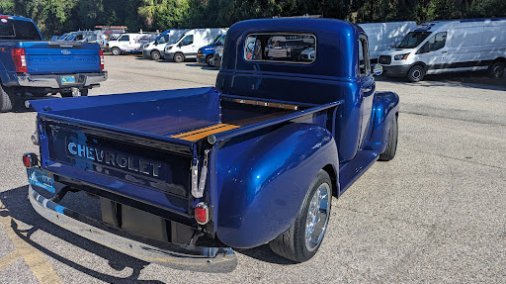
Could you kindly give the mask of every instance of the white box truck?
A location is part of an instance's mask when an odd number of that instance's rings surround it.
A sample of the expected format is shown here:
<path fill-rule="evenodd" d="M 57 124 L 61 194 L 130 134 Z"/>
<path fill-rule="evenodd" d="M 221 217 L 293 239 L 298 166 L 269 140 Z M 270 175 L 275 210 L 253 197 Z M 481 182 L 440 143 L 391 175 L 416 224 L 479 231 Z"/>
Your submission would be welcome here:
<path fill-rule="evenodd" d="M 381 54 L 398 45 L 402 40 L 406 34 L 416 28 L 417 24 L 413 21 L 398 21 L 396 22 L 370 23 L 357 24 L 367 33 L 368 38 L 370 58 L 372 63 L 376 63 Z"/>
<path fill-rule="evenodd" d="M 436 21 L 423 24 L 419 26 L 413 31 L 407 34 L 397 47 L 379 56 L 379 63 L 384 66 L 385 75 L 403 77 L 412 82 L 417 82 L 423 79 L 426 74 L 436 74 L 446 72 L 481 70 L 487 69 L 494 78 L 504 78 L 504 70 L 506 63 L 506 18 L 494 18 L 492 19 L 471 19 L 444 21 Z"/>
<path fill-rule="evenodd" d="M 167 60 L 177 62 L 182 62 L 187 59 L 191 59 L 196 58 L 199 48 L 210 44 L 221 34 L 225 34 L 227 30 L 226 28 L 214 28 L 210 29 L 193 29 L 186 32 L 176 43 L 167 45 L 165 48 L 163 55 L 164 59 Z"/>

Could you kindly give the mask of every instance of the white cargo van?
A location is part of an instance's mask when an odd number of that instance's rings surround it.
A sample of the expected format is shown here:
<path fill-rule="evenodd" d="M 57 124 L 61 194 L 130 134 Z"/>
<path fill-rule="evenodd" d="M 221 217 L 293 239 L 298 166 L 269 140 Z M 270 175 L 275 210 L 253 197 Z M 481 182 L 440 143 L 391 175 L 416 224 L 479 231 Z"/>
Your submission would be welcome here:
<path fill-rule="evenodd" d="M 214 28 L 212 29 L 193 29 L 186 32 L 176 43 L 167 45 L 165 48 L 163 56 L 166 60 L 170 60 L 176 62 L 182 62 L 186 59 L 196 58 L 199 48 L 211 44 L 215 39 L 215 38 L 221 34 L 225 34 L 228 29 L 222 28 Z"/>
<path fill-rule="evenodd" d="M 415 21 L 400 21 L 396 22 L 368 23 L 358 24 L 365 32 L 368 36 L 369 56 L 372 63 L 376 63 L 380 55 L 399 44 L 407 33 L 415 29 L 417 25 Z"/>
<path fill-rule="evenodd" d="M 494 78 L 503 78 L 504 70 L 506 63 L 506 18 L 498 19 L 474 19 L 430 22 L 420 25 L 413 31 L 407 34 L 400 44 L 395 48 L 381 55 L 378 62 L 384 66 L 385 75 L 406 77 L 410 82 L 417 82 L 423 79 L 426 74 L 435 74 L 445 72 L 474 70 L 487 69 Z"/>
<path fill-rule="evenodd" d="M 126 33 L 121 35 L 115 40 L 111 40 L 108 44 L 108 48 L 113 55 L 119 55 L 125 53 L 134 53 L 141 52 L 142 44 L 141 39 L 146 35 L 137 33 Z"/>
<path fill-rule="evenodd" d="M 155 60 L 161 59 L 164 50 L 167 44 L 172 44 L 179 40 L 184 33 L 189 30 L 185 29 L 171 29 L 162 33 L 153 41 L 144 45 L 143 48 L 143 54 L 144 58 L 149 58 Z"/>

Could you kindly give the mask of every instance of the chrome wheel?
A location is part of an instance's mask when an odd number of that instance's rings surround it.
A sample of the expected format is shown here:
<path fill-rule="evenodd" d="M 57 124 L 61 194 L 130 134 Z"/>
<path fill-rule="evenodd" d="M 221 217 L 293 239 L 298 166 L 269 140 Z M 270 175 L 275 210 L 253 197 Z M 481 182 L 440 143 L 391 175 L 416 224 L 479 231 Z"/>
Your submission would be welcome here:
<path fill-rule="evenodd" d="M 331 190 L 330 185 L 326 183 L 322 183 L 315 192 L 311 199 L 308 210 L 306 218 L 305 237 L 305 243 L 307 251 L 313 251 L 318 248 L 322 240 L 325 233 L 329 218 L 330 213 L 331 197 Z"/>

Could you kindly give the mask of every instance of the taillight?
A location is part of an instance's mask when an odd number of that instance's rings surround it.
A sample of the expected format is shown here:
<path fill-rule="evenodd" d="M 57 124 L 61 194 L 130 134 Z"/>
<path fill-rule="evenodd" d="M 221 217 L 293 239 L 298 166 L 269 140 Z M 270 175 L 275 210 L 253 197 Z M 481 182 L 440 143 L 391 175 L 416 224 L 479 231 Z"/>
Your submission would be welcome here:
<path fill-rule="evenodd" d="M 104 54 L 103 50 L 100 49 L 99 51 L 100 65 L 100 70 L 104 70 L 105 68 L 105 61 Z"/>
<path fill-rule="evenodd" d="M 198 203 L 195 208 L 194 211 L 195 220 L 196 220 L 198 224 L 203 225 L 207 224 L 209 221 L 209 209 L 207 205 L 205 203 L 201 202 L 202 203 Z"/>
<path fill-rule="evenodd" d="M 25 49 L 23 48 L 13 48 L 12 51 L 12 57 L 15 65 L 16 71 L 16 72 L 21 73 L 27 73 L 28 71 L 26 57 Z"/>
<path fill-rule="evenodd" d="M 23 161 L 23 163 L 26 168 L 30 168 L 37 165 L 38 163 L 38 159 L 36 154 L 32 153 L 28 153 L 24 154 L 22 159 Z"/>

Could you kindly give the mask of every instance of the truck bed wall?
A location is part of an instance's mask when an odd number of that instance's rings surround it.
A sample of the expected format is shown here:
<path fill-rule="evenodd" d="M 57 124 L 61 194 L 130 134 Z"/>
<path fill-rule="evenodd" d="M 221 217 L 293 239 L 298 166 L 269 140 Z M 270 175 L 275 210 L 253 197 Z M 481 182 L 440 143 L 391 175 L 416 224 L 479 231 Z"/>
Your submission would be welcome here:
<path fill-rule="evenodd" d="M 171 134 L 215 124 L 220 120 L 220 94 L 211 88 L 193 88 L 195 89 L 173 90 L 99 96 L 73 98 L 71 99 L 41 100 L 31 101 L 31 105 L 40 113 L 45 113 L 65 119 L 70 119 L 87 124 L 91 124 L 105 128 L 113 128 L 129 133 L 143 133 L 158 137 L 163 140 Z"/>

